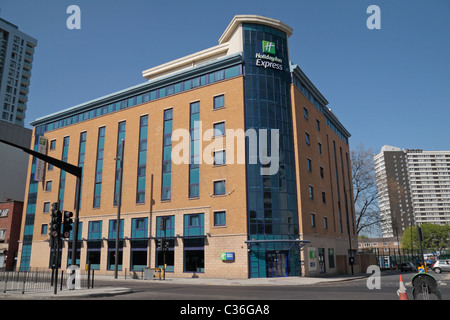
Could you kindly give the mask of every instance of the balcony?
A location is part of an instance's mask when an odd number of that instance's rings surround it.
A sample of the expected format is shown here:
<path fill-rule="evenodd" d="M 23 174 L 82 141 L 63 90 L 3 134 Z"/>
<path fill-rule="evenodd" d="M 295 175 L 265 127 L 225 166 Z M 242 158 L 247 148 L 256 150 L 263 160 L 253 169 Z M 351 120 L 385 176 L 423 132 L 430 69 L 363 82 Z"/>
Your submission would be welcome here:
<path fill-rule="evenodd" d="M 26 61 L 24 61 L 24 65 L 23 63 L 25 69 L 30 70 L 31 70 L 32 66 L 32 64 Z"/>
<path fill-rule="evenodd" d="M 34 54 L 34 48 L 29 46 L 28 43 L 25 47 L 26 49 L 26 53 L 33 54 Z"/>
<path fill-rule="evenodd" d="M 28 99 L 26 95 L 20 94 L 19 95 L 19 103 L 20 101 L 27 102 L 28 100 Z"/>
<path fill-rule="evenodd" d="M 24 124 L 24 123 L 23 119 L 17 118 L 15 120 L 15 124 L 18 125 L 23 126 Z"/>
<path fill-rule="evenodd" d="M 31 72 L 25 69 L 23 69 L 22 72 L 22 76 L 25 76 L 29 78 L 30 76 L 31 78 Z"/>
<path fill-rule="evenodd" d="M 25 111 L 20 109 L 17 109 L 16 114 L 16 116 L 23 118 L 25 117 Z"/>
<path fill-rule="evenodd" d="M 17 107 L 19 108 L 16 110 L 20 111 L 19 110 L 22 109 L 21 112 L 23 109 L 23 111 L 27 109 L 27 108 L 26 104 L 22 102 L 18 102 Z"/>
<path fill-rule="evenodd" d="M 20 92 L 24 94 L 28 94 L 29 92 L 29 90 L 27 86 L 25 86 L 21 85 L 20 88 Z"/>
<path fill-rule="evenodd" d="M 33 56 L 29 54 L 25 53 L 24 57 L 25 61 L 29 61 L 29 62 L 33 61 Z"/>

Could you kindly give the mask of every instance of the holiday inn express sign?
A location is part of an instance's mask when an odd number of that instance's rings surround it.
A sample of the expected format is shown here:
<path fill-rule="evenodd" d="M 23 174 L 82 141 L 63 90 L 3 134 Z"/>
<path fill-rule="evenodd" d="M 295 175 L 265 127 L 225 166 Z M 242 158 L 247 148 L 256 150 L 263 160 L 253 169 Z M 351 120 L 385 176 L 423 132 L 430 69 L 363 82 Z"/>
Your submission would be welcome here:
<path fill-rule="evenodd" d="M 263 53 L 265 53 L 275 55 L 275 43 L 267 41 L 262 41 L 262 47 Z"/>
<path fill-rule="evenodd" d="M 256 62 L 256 66 L 267 68 L 272 68 L 278 70 L 283 70 L 282 60 L 275 56 L 275 44 L 274 42 L 266 41 L 262 41 L 262 50 L 263 54 L 257 53 L 256 54 L 255 58 L 257 59 Z"/>

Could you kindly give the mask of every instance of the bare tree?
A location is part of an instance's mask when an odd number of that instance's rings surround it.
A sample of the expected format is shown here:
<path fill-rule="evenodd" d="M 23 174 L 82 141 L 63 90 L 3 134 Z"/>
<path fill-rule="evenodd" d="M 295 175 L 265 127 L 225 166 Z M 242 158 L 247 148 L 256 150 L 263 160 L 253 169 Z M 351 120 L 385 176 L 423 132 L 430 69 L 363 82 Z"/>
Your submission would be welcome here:
<path fill-rule="evenodd" d="M 380 219 L 378 203 L 378 196 L 375 176 L 374 157 L 374 153 L 370 148 L 366 148 L 361 144 L 351 151 L 353 188 L 354 199 L 356 214 L 356 224 L 358 236 L 362 230 L 364 233 L 380 233 Z"/>

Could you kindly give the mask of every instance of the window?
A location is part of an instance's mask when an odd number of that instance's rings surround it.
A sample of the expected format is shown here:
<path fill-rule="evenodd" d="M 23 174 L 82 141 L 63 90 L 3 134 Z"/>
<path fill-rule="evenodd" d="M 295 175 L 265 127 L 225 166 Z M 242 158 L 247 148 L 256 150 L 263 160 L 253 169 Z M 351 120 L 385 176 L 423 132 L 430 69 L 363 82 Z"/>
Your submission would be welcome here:
<path fill-rule="evenodd" d="M 316 126 L 318 131 L 320 131 L 320 121 L 316 119 Z"/>
<path fill-rule="evenodd" d="M 94 189 L 94 196 L 93 207 L 96 208 L 100 207 L 102 181 L 103 156 L 104 156 L 105 133 L 105 127 L 100 127 L 98 133 L 97 155 L 96 166 L 95 182 Z"/>
<path fill-rule="evenodd" d="M 84 168 L 85 154 L 86 148 L 86 144 L 87 132 L 81 132 L 80 135 L 79 149 L 78 164 L 79 167 Z M 83 181 L 83 174 L 81 177 L 81 181 L 80 185 L 82 186 L 82 185 Z M 77 205 L 75 199 L 74 208 L 75 210 L 77 206 Z M 80 194 L 80 198 L 82 194 L 82 187 L 81 187 Z M 81 202 L 82 201 L 78 202 L 81 203 Z"/>
<path fill-rule="evenodd" d="M 214 124 L 214 137 L 224 136 L 225 134 L 225 123 L 223 122 L 218 123 Z"/>
<path fill-rule="evenodd" d="M 313 213 L 312 212 L 310 216 L 311 218 L 311 225 L 312 227 L 316 227 L 315 214 Z"/>
<path fill-rule="evenodd" d="M 312 201 L 314 198 L 314 190 L 313 186 L 310 185 L 309 188 L 309 197 Z"/>
<path fill-rule="evenodd" d="M 324 229 L 327 230 L 328 230 L 328 224 L 327 217 L 324 217 Z"/>
<path fill-rule="evenodd" d="M 225 163 L 225 150 L 221 150 L 219 151 L 215 151 L 214 154 L 214 165 L 224 165 Z"/>
<path fill-rule="evenodd" d="M 214 212 L 214 226 L 226 226 L 226 212 L 224 211 L 220 211 L 218 212 Z"/>
<path fill-rule="evenodd" d="M 323 190 L 322 192 L 322 203 L 325 204 L 326 204 L 326 194 Z"/>
<path fill-rule="evenodd" d="M 200 214 L 190 214 L 184 215 L 184 238 L 185 236 L 184 245 L 184 272 L 204 272 L 204 214 L 202 213 Z"/>
<path fill-rule="evenodd" d="M 323 180 L 324 177 L 324 168 L 322 167 L 320 167 L 320 175 Z"/>
<path fill-rule="evenodd" d="M 200 104 L 198 101 L 190 104 L 190 132 L 191 136 L 190 145 L 190 153 L 189 176 L 189 198 L 199 198 L 199 181 L 200 175 L 199 171 L 200 147 Z"/>
<path fill-rule="evenodd" d="M 109 226 L 108 235 L 108 239 L 116 239 L 117 233 L 117 219 L 111 219 L 113 220 L 109 220 Z M 124 225 L 124 219 L 120 219 L 120 220 L 119 239 L 123 239 Z"/>
<path fill-rule="evenodd" d="M 225 180 L 221 180 L 219 181 L 214 181 L 214 195 L 225 195 Z"/>
<path fill-rule="evenodd" d="M 52 181 L 47 181 L 45 185 L 45 191 L 51 191 L 52 189 Z"/>
<path fill-rule="evenodd" d="M 156 248 L 156 260 L 155 262 L 157 267 L 164 267 L 164 263 L 167 265 L 166 272 L 174 272 L 174 262 L 175 238 L 175 216 L 157 216 L 156 219 L 156 243 L 162 242 L 163 246 L 167 248 L 167 251 L 163 251 L 158 245 Z M 143 248 L 147 249 L 146 240 Z M 145 260 L 145 267 L 147 263 Z"/>
<path fill-rule="evenodd" d="M 146 238 L 148 235 L 148 218 L 133 218 L 132 221 L 132 230 L 131 237 L 134 238 Z"/>
<path fill-rule="evenodd" d="M 202 213 L 200 214 L 190 214 L 184 215 L 184 236 L 203 236 L 204 234 L 204 214 Z"/>
<path fill-rule="evenodd" d="M 308 120 L 308 111 L 306 107 L 304 107 L 304 118 Z"/>
<path fill-rule="evenodd" d="M 0 229 L 0 240 L 5 240 L 6 236 L 6 229 Z"/>
<path fill-rule="evenodd" d="M 116 256 L 115 247 L 115 242 L 117 234 L 117 231 L 119 231 L 119 243 L 118 262 L 118 266 L 119 270 L 122 270 L 123 252 L 123 234 L 124 220 L 121 218 L 119 228 L 117 228 L 117 219 L 112 219 L 114 220 L 109 220 L 108 241 L 107 243 L 108 245 L 107 266 L 107 270 L 113 270 L 115 267 L 115 260 Z"/>
<path fill-rule="evenodd" d="M 60 173 L 60 179 L 59 184 L 58 197 L 60 208 L 63 208 L 64 206 L 65 183 L 66 181 L 66 171 L 61 170 Z M 66 136 L 63 140 L 62 161 L 67 162 L 68 157 L 69 145 L 70 137 Z"/>
<path fill-rule="evenodd" d="M 91 270 L 99 270 L 100 268 L 102 241 L 97 241 L 102 239 L 102 221 L 90 221 L 88 227 L 88 237 L 87 246 L 86 263 L 91 265 Z"/>
<path fill-rule="evenodd" d="M 50 202 L 44 202 L 43 211 L 44 213 L 48 213 L 50 210 Z"/>
<path fill-rule="evenodd" d="M 47 232 L 48 228 L 48 224 L 42 224 L 41 227 L 41 235 L 46 235 L 48 231 Z"/>
<path fill-rule="evenodd" d="M 318 146 L 319 154 L 322 154 L 322 144 L 320 143 L 318 143 Z"/>
<path fill-rule="evenodd" d="M 163 201 L 171 199 L 171 161 L 172 143 L 171 139 L 172 135 L 173 109 L 168 109 L 164 111 L 164 118 L 163 141 L 162 177 L 161 188 L 161 200 Z"/>
<path fill-rule="evenodd" d="M 140 121 L 140 132 L 139 136 L 138 157 L 138 163 L 137 182 L 136 199 L 136 203 L 145 203 L 145 195 L 146 173 L 147 151 L 147 145 L 148 123 L 148 115 L 144 115 L 146 116 L 141 116 Z"/>
<path fill-rule="evenodd" d="M 214 97 L 214 110 L 217 109 L 219 109 L 225 107 L 224 100 L 224 95 L 221 95 Z"/>
<path fill-rule="evenodd" d="M 55 150 L 56 148 L 56 140 L 51 140 L 50 143 L 50 150 Z"/>
<path fill-rule="evenodd" d="M 89 221 L 88 238 L 90 240 L 98 240 L 102 238 L 102 221 L 91 221 L 90 223 Z"/>
<path fill-rule="evenodd" d="M 147 267 L 147 251 L 148 239 L 147 241 L 148 233 L 148 218 L 133 218 L 132 221 L 131 235 L 130 246 L 130 269 L 137 271 L 139 271 Z"/>
<path fill-rule="evenodd" d="M 307 166 L 308 172 L 312 172 L 312 163 L 311 159 L 308 158 L 307 161 Z"/>
<path fill-rule="evenodd" d="M 123 122 L 119 122 L 118 127 L 117 143 L 116 154 L 116 158 L 120 159 L 122 152 L 123 145 L 122 140 L 126 139 L 125 138 L 126 125 L 126 121 L 121 121 Z M 120 182 L 119 175 L 120 171 L 121 161 L 116 161 L 115 176 L 114 195 L 113 204 L 116 205 L 118 204 L 119 194 Z"/>
<path fill-rule="evenodd" d="M 305 135 L 307 145 L 310 146 L 310 137 L 309 133 L 306 132 Z"/>

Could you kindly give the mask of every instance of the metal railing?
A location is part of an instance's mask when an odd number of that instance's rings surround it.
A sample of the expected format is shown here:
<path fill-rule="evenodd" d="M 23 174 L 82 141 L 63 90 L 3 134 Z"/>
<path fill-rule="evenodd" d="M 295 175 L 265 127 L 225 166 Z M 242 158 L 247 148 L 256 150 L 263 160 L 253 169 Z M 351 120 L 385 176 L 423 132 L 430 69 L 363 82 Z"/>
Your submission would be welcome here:
<path fill-rule="evenodd" d="M 400 263 L 411 262 L 416 265 L 420 265 L 422 257 L 422 252 L 418 249 L 411 250 L 405 249 L 400 249 L 400 251 L 397 249 L 389 248 L 386 250 L 383 248 L 371 248 L 362 250 L 359 252 L 371 253 L 375 254 L 377 259 L 377 263 L 382 269 L 386 269 L 393 268 Z M 435 249 L 429 250 L 429 249 L 424 252 L 427 253 L 435 253 L 439 252 L 439 256 L 434 257 L 435 260 L 450 259 L 450 250 Z"/>
<path fill-rule="evenodd" d="M 38 268 L 34 268 L 27 271 L 0 271 L 0 293 L 15 292 L 24 294 L 26 292 L 39 292 L 54 291 L 57 285 L 57 291 L 65 290 L 69 290 L 67 286 L 67 281 L 71 274 L 65 270 L 58 270 L 58 283 L 55 283 L 54 270 Z M 94 270 L 90 270 L 90 272 L 86 271 L 82 271 L 79 273 L 80 281 L 80 286 L 82 289 L 87 288 L 93 288 L 94 284 Z"/>

